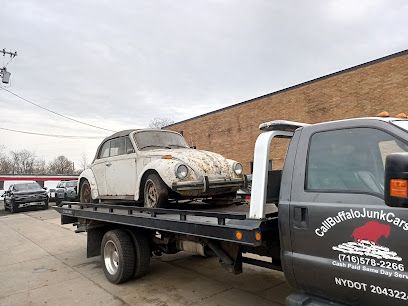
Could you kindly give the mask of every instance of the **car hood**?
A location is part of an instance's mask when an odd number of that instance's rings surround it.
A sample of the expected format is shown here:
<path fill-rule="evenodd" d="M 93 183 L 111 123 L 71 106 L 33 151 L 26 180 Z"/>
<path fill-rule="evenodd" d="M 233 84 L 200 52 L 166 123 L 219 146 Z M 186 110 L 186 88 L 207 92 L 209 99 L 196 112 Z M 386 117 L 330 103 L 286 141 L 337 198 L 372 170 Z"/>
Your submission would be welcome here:
<path fill-rule="evenodd" d="M 221 155 L 216 153 L 203 150 L 191 149 L 173 149 L 171 150 L 157 150 L 161 157 L 165 155 L 171 155 L 173 160 L 178 160 L 192 168 L 196 173 L 200 175 L 213 176 L 217 176 L 232 177 L 232 170 L 226 158 Z"/>
<path fill-rule="evenodd" d="M 14 191 L 13 194 L 16 195 L 31 195 L 42 194 L 46 194 L 46 191 L 44 190 L 31 190 L 29 191 Z"/>

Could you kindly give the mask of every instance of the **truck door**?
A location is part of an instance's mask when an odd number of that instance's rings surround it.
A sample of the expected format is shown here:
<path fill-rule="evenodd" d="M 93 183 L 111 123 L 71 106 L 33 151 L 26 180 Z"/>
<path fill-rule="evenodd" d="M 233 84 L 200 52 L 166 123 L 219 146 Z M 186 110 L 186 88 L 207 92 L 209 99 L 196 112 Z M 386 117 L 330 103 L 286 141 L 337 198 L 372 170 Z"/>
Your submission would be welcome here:
<path fill-rule="evenodd" d="M 408 138 L 406 133 L 387 122 L 372 119 L 368 128 L 366 119 L 364 128 L 358 120 L 354 125 L 347 121 L 334 124 L 330 123 L 312 126 L 304 128 L 299 144 L 295 163 L 290 208 L 290 220 L 294 276 L 298 286 L 306 291 L 320 296 L 332 298 L 345 303 L 364 305 L 406 305 L 408 298 L 408 250 L 406 243 L 408 228 L 408 209 L 387 207 L 383 200 L 384 186 L 384 170 L 385 156 L 391 153 L 408 151 Z"/>

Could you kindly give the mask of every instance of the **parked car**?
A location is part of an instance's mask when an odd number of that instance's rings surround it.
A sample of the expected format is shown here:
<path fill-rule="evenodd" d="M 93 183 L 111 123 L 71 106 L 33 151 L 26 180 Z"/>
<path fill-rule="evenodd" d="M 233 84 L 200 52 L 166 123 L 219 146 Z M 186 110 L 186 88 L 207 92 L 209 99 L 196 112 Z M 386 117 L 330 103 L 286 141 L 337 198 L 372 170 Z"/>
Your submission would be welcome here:
<path fill-rule="evenodd" d="M 55 191 L 55 201 L 57 205 L 61 203 L 63 201 L 74 201 L 78 199 L 77 192 L 77 187 L 78 181 L 76 180 L 72 180 L 68 181 L 62 181 L 56 186 Z"/>
<path fill-rule="evenodd" d="M 55 201 L 56 195 L 56 189 L 54 188 L 49 188 L 48 187 L 47 192 L 49 199 L 49 201 Z"/>
<path fill-rule="evenodd" d="M 21 208 L 30 207 L 41 207 L 44 209 L 48 209 L 48 200 L 47 191 L 42 188 L 39 184 L 35 182 L 29 183 L 18 183 L 11 185 L 8 190 L 4 194 L 4 204 L 5 210 L 9 210 L 11 213 L 18 212 Z"/>
<path fill-rule="evenodd" d="M 242 165 L 238 162 L 225 158 L 217 153 L 190 148 L 181 134 L 166 130 L 142 129 L 144 130 L 127 130 L 116 133 L 102 141 L 97 150 L 95 158 L 89 168 L 82 172 L 79 179 L 79 196 L 81 202 L 91 202 L 99 200 L 119 200 L 143 202 L 146 207 L 165 207 L 169 199 L 218 198 L 235 199 L 237 190 L 241 188 L 245 182 Z"/>

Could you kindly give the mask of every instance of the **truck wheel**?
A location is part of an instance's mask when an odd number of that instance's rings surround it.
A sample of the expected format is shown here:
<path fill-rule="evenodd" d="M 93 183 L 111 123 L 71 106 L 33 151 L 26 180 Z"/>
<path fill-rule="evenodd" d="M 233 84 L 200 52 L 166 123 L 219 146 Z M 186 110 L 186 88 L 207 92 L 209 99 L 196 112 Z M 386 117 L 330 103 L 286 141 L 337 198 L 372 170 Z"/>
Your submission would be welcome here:
<path fill-rule="evenodd" d="M 150 266 L 150 256 L 151 252 L 148 237 L 141 232 L 132 232 L 132 236 L 135 248 L 135 263 L 134 278 L 139 278 L 145 275 L 149 272 Z"/>
<path fill-rule="evenodd" d="M 94 202 L 92 198 L 91 192 L 91 188 L 89 183 L 88 180 L 85 180 L 81 183 L 80 188 L 80 203 L 92 203 Z"/>
<path fill-rule="evenodd" d="M 122 283 L 130 279 L 134 275 L 135 267 L 135 250 L 130 236 L 125 232 L 121 230 L 110 230 L 103 237 L 101 245 L 101 257 L 103 264 L 104 273 L 107 279 L 112 283 L 117 284 Z"/>
<path fill-rule="evenodd" d="M 160 177 L 156 174 L 150 174 L 147 178 L 145 182 L 144 189 L 144 206 L 150 208 L 161 208 L 166 206 L 168 199 L 168 191 L 167 187 Z"/>

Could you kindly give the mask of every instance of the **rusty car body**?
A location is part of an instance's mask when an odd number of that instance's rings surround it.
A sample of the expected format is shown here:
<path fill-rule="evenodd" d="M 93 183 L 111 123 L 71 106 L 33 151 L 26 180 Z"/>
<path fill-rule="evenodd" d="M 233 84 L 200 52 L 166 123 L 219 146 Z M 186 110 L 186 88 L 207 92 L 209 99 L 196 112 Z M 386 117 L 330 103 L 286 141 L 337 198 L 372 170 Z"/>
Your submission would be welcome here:
<path fill-rule="evenodd" d="M 94 160 L 88 169 L 84 170 L 80 175 L 78 188 L 81 202 L 87 202 L 111 200 L 137 201 L 142 202 L 148 207 L 164 207 L 169 199 L 182 199 L 222 197 L 229 198 L 234 198 L 237 190 L 244 186 L 245 182 L 242 165 L 238 162 L 225 158 L 219 154 L 207 151 L 190 148 L 181 134 L 173 131 L 150 129 L 127 130 L 116 133 L 104 139 L 98 148 Z"/>

